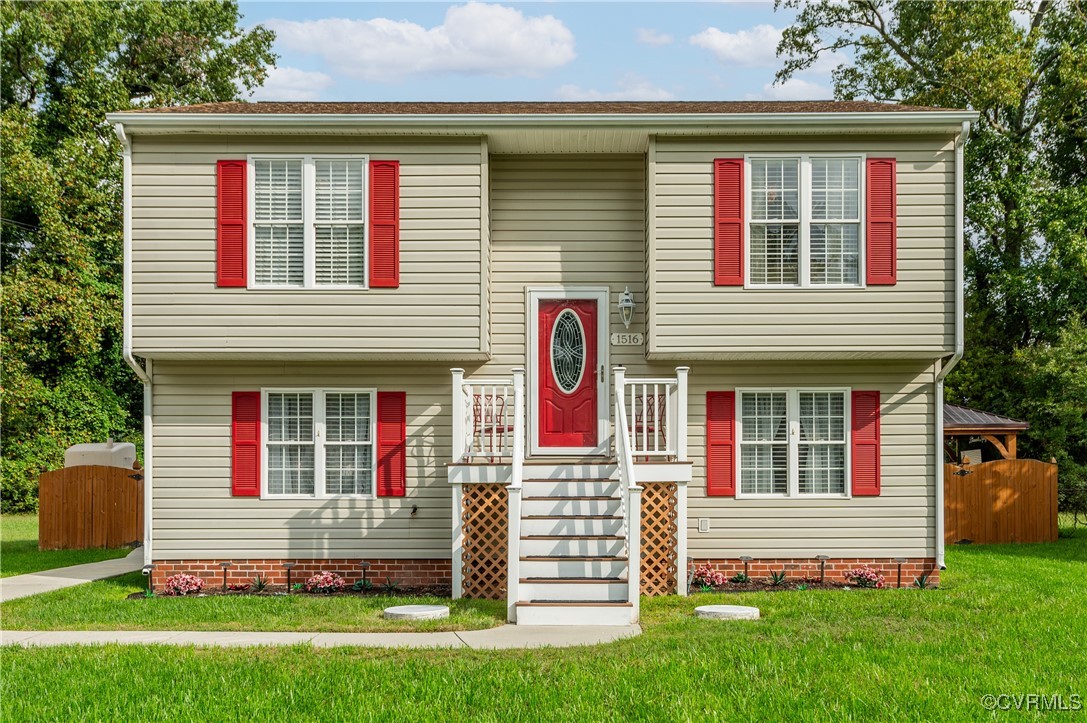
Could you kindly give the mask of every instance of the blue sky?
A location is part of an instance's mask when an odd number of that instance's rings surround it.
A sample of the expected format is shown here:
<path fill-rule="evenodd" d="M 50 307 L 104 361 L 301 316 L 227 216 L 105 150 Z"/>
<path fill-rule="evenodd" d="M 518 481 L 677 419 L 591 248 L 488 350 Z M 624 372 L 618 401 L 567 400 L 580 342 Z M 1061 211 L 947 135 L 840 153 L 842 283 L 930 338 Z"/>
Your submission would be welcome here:
<path fill-rule="evenodd" d="M 275 50 L 281 56 L 266 85 L 253 96 L 257 100 L 469 101 L 474 100 L 673 100 L 816 99 L 831 97 L 831 58 L 783 86 L 772 86 L 776 68 L 775 47 L 781 30 L 793 19 L 792 11 L 774 12 L 772 3 L 738 2 L 551 2 L 375 3 L 353 2 L 241 2 L 245 25 L 262 24 L 277 31 Z"/>

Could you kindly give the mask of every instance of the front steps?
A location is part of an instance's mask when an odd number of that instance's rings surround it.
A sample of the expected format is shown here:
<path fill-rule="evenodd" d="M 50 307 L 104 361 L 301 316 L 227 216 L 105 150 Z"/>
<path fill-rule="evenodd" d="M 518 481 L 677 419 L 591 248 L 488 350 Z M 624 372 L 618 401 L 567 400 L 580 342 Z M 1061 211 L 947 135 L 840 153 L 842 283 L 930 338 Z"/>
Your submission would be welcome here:
<path fill-rule="evenodd" d="M 524 465 L 520 550 L 519 601 L 516 605 L 517 624 L 526 625 L 604 625 L 625 626 L 633 623 L 634 607 L 628 599 L 628 570 L 619 485 L 615 465 L 588 463 L 544 463 Z"/>

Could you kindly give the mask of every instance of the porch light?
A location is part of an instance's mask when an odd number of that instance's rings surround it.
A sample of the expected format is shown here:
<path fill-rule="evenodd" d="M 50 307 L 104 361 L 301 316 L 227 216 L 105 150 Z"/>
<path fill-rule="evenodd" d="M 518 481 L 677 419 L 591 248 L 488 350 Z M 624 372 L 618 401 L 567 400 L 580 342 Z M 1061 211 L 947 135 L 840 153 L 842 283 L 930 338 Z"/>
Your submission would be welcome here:
<path fill-rule="evenodd" d="M 625 328 L 629 328 L 632 321 L 635 308 L 636 305 L 632 294 L 628 286 L 618 299 L 618 307 L 621 319 Z"/>

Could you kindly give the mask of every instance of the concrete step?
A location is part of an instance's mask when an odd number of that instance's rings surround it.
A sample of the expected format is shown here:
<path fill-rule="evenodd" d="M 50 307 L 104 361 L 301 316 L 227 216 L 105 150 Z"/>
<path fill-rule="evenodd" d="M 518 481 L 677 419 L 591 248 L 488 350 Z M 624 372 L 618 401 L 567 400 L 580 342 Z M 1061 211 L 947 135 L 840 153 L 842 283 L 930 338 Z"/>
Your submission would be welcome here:
<path fill-rule="evenodd" d="M 522 514 L 521 531 L 523 536 L 534 536 L 541 535 L 552 536 L 617 535 L 621 534 L 623 519 L 613 516 L 566 516 L 544 515 L 526 515 Z"/>
<path fill-rule="evenodd" d="M 608 602 L 592 603 L 570 602 L 517 602 L 517 624 L 522 625 L 583 625 L 624 626 L 633 624 L 633 606 L 628 602 Z"/>
<path fill-rule="evenodd" d="M 617 557 L 528 557 L 522 556 L 520 560 L 520 572 L 523 577 L 566 577 L 589 578 L 620 578 L 626 575 L 628 567 L 627 559 Z"/>
<path fill-rule="evenodd" d="M 523 556 L 572 556 L 576 555 L 593 556 L 611 556 L 618 555 L 625 550 L 625 540 L 617 536 L 522 536 L 520 550 Z"/>
<path fill-rule="evenodd" d="M 521 504 L 522 516 L 611 516 L 619 513 L 621 501 L 617 498 L 607 497 L 524 497 Z"/>
<path fill-rule="evenodd" d="M 619 480 L 597 479 L 586 479 L 584 480 L 524 480 L 523 487 L 523 493 L 524 497 L 572 496 L 617 497 L 620 487 Z"/>
<path fill-rule="evenodd" d="M 545 578 L 533 578 L 527 577 L 521 579 L 519 585 L 519 596 L 525 600 L 549 601 L 570 600 L 597 602 L 627 602 L 628 584 L 627 579 Z"/>

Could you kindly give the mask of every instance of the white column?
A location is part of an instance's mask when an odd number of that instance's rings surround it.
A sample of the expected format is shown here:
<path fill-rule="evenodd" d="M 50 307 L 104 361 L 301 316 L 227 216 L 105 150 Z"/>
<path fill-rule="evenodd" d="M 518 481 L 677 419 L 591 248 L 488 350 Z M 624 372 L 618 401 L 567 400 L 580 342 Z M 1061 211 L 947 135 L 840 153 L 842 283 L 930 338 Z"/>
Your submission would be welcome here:
<path fill-rule="evenodd" d="M 687 402 L 688 392 L 688 379 L 689 367 L 683 366 L 676 368 L 677 382 L 677 404 L 675 426 L 675 433 L 677 461 L 688 461 L 688 456 L 687 440 L 688 436 Z"/>
<path fill-rule="evenodd" d="M 466 447 L 466 432 L 464 428 L 465 412 L 465 400 L 463 388 L 464 369 L 454 367 L 451 371 L 452 377 L 452 461 L 459 464 L 464 458 L 468 451 Z"/>
<path fill-rule="evenodd" d="M 681 596 L 687 596 L 688 557 L 688 489 L 685 480 L 677 483 L 677 572 L 676 576 L 677 594 Z"/>
<path fill-rule="evenodd" d="M 628 494 L 628 599 L 632 606 L 632 613 L 631 624 L 638 623 L 640 614 L 641 536 L 641 504 L 642 488 L 632 484 L 623 494 Z"/>
<path fill-rule="evenodd" d="M 460 483 L 451 484 L 452 500 L 452 544 L 451 548 L 452 580 L 452 598 L 457 599 L 462 598 L 463 578 L 463 489 Z"/>
<path fill-rule="evenodd" d="M 519 599 L 519 569 L 521 518 L 520 512 L 522 489 L 511 484 L 507 488 L 508 496 L 509 523 L 508 536 L 507 601 L 507 620 L 511 623 L 517 623 L 517 603 Z"/>

